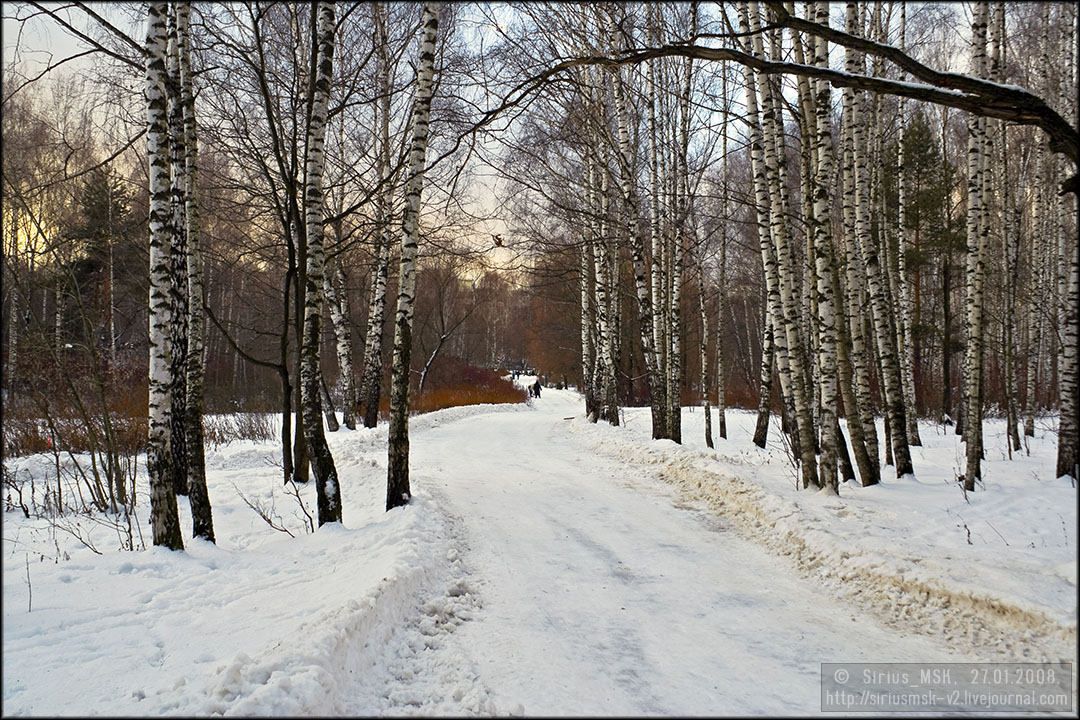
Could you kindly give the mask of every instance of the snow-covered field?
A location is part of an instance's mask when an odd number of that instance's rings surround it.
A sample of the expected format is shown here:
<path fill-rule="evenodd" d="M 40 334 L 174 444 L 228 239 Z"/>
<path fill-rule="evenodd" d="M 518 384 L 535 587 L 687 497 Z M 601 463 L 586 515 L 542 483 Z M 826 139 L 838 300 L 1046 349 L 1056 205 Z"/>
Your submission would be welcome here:
<path fill-rule="evenodd" d="M 1027 456 L 1006 460 L 1002 425 L 987 422 L 984 487 L 966 498 L 952 479 L 963 459 L 955 437 L 927 424 L 913 458 L 918 477 L 870 488 L 844 485 L 840 499 L 799 490 L 776 430 L 764 451 L 751 444 L 753 415 L 728 412 L 729 440 L 718 440 L 715 452 L 704 447 L 701 410 L 684 409 L 683 446 L 649 439 L 648 409 L 626 409 L 624 428 L 587 424 L 575 394 L 547 388 L 533 405 L 454 408 L 412 419 L 412 503 L 385 514 L 385 427 L 329 434 L 344 496 L 344 525 L 308 533 L 301 505 L 282 488 L 275 444 L 238 442 L 207 453 L 208 477 L 218 545 L 187 541 L 187 551 L 118 552 L 116 531 L 86 517 L 54 523 L 3 514 L 3 715 L 652 714 L 806 714 L 818 712 L 820 662 L 1076 660 L 1077 489 L 1052 478 L 1055 435 L 1042 427 Z M 7 460 L 19 478 L 47 473 L 51 457 Z M 241 493 L 294 535 L 273 530 L 243 501 Z M 300 491 L 308 512 L 314 517 L 314 486 Z M 185 500 L 181 500 L 182 525 L 191 532 Z"/>

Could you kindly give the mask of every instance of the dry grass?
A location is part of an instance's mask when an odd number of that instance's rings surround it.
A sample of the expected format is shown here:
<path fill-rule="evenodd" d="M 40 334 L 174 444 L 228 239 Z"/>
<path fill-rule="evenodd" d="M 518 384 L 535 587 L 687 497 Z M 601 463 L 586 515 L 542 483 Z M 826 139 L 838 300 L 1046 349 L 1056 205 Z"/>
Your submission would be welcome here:
<path fill-rule="evenodd" d="M 205 445 L 215 449 L 236 440 L 247 440 L 259 442 L 275 440 L 278 436 L 275 415 L 268 413 L 251 413 L 245 412 L 220 415 L 204 415 L 203 421 Z"/>
<path fill-rule="evenodd" d="M 426 413 L 450 407 L 483 404 L 523 403 L 527 400 L 525 390 L 514 385 L 494 371 L 462 365 L 454 367 L 452 372 L 439 373 L 435 381 L 428 384 L 423 394 L 417 394 L 414 388 L 410 395 L 410 409 L 412 413 Z M 384 394 L 380 403 L 380 417 L 386 420 L 389 416 L 389 394 Z"/>

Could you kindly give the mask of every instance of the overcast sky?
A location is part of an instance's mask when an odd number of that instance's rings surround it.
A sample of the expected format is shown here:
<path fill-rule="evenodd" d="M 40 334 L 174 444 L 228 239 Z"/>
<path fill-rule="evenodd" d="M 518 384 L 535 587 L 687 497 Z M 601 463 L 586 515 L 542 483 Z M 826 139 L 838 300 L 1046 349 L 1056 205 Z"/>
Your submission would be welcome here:
<path fill-rule="evenodd" d="M 27 74 L 40 72 L 48 62 L 56 62 L 89 49 L 85 43 L 57 26 L 55 21 L 46 17 L 41 17 L 39 11 L 22 3 L 12 2 L 3 2 L 3 64 L 5 72 L 13 61 L 19 60 L 21 73 Z M 122 11 L 123 7 L 115 3 L 87 3 L 91 8 L 139 41 L 142 30 L 139 23 L 133 23 Z M 76 10 L 67 10 L 63 13 L 77 29 L 85 30 L 87 25 L 84 13 Z M 93 62 L 96 56 L 92 55 L 85 58 L 80 58 L 58 68 L 58 73 L 70 68 L 84 67 Z M 43 3 L 47 7 L 61 7 L 60 3 Z"/>

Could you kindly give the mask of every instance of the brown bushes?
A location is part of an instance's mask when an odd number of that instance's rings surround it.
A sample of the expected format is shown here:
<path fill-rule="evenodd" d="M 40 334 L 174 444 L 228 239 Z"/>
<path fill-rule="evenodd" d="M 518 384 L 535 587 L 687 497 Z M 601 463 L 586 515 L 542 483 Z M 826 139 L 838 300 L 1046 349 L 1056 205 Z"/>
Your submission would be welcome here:
<path fill-rule="evenodd" d="M 524 389 L 518 388 L 495 371 L 473 366 L 447 357 L 438 373 L 430 375 L 423 394 L 418 395 L 413 388 L 410 394 L 410 410 L 414 413 L 426 413 L 450 407 L 483 404 L 524 403 L 527 397 Z M 384 394 L 380 404 L 380 418 L 385 419 L 389 418 L 389 396 Z"/>
<path fill-rule="evenodd" d="M 47 362 L 20 378 L 21 382 L 9 392 L 4 410 L 3 449 L 5 458 L 55 450 L 74 453 L 91 452 L 105 445 L 118 454 L 133 455 L 145 450 L 147 431 L 147 379 L 137 368 L 117 367 L 96 376 L 87 364 L 68 359 L 61 369 Z"/>
<path fill-rule="evenodd" d="M 223 415 L 204 415 L 203 421 L 205 445 L 216 450 L 221 445 L 227 444 L 235 440 L 272 441 L 279 438 L 274 414 L 241 412 Z"/>

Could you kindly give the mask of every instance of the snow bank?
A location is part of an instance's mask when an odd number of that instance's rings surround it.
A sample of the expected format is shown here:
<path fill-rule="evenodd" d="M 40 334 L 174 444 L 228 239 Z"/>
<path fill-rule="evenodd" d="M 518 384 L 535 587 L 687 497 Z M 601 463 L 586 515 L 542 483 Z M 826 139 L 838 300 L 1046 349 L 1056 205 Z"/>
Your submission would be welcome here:
<path fill-rule="evenodd" d="M 929 425 L 921 427 L 926 448 L 913 448 L 918 478 L 890 479 L 887 467 L 882 485 L 866 488 L 847 482 L 838 497 L 798 489 L 793 469 L 778 442 L 762 450 L 751 444 L 754 414 L 728 411 L 729 440 L 716 438 L 717 451 L 706 450 L 703 439 L 703 414 L 686 408 L 683 417 L 684 446 L 650 439 L 648 409 L 627 409 L 624 429 L 574 421 L 569 430 L 593 450 L 653 467 L 687 496 L 727 518 L 741 533 L 790 558 L 799 570 L 904 631 L 935 634 L 1003 661 L 1074 661 L 1077 640 L 1076 531 L 1076 489 L 1052 478 L 1052 437 L 1034 444 L 1032 456 L 1010 460 L 991 457 L 1003 430 L 988 422 L 985 488 L 966 497 L 950 479 L 956 440 Z"/>
<path fill-rule="evenodd" d="M 190 540 L 190 513 L 183 498 L 179 502 L 186 553 L 151 548 L 143 552 L 118 552 L 115 529 L 90 517 L 65 517 L 59 524 L 23 519 L 21 512 L 5 512 L 3 547 L 3 706 L 5 715 L 198 715 L 221 714 L 258 715 L 364 714 L 421 706 L 453 714 L 494 711 L 484 689 L 459 657 L 456 668 L 433 667 L 434 678 L 466 678 L 448 688 L 434 681 L 428 698 L 415 698 L 415 684 L 406 679 L 408 663 L 435 662 L 417 651 L 469 618 L 481 601 L 463 580 L 451 520 L 425 489 L 422 476 L 413 482 L 414 498 L 407 506 L 385 513 L 386 425 L 328 434 L 343 489 L 343 526 L 331 525 L 307 534 L 305 513 L 315 518 L 315 483 L 299 490 L 304 507 L 283 488 L 276 444 L 238 441 L 207 453 L 208 483 L 218 545 Z M 524 404 L 453 408 L 412 418 L 411 425 L 418 431 L 475 414 L 529 410 Z M 25 479 L 33 473 L 38 493 L 52 458 L 42 456 L 8 461 L 9 469 Z M 138 479 L 137 529 L 149 516 L 144 473 Z M 363 699 L 344 691 L 366 677 L 379 678 Z M 240 493 L 296 537 L 272 529 L 243 500 Z M 75 538 L 74 533 L 86 540 L 100 555 Z"/>

